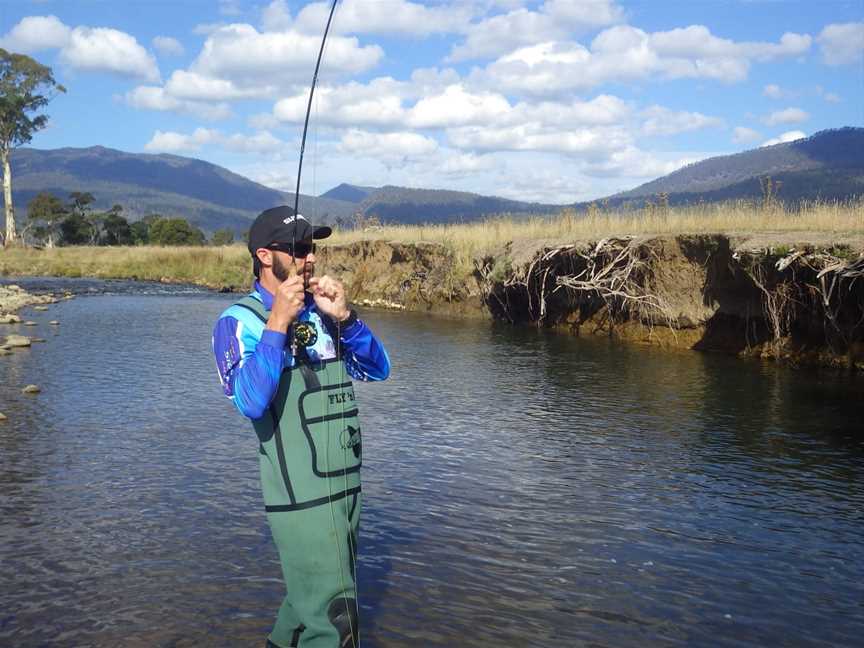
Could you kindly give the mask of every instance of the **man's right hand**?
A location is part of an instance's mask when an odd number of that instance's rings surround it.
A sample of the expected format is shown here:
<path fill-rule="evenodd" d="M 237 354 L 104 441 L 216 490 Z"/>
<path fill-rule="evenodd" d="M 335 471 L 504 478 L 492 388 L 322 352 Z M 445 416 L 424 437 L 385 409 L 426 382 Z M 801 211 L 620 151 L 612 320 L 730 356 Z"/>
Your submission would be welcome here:
<path fill-rule="evenodd" d="M 297 318 L 304 305 L 304 278 L 296 274 L 280 284 L 275 293 L 271 313 L 266 325 L 266 329 L 287 333 L 289 327 Z"/>

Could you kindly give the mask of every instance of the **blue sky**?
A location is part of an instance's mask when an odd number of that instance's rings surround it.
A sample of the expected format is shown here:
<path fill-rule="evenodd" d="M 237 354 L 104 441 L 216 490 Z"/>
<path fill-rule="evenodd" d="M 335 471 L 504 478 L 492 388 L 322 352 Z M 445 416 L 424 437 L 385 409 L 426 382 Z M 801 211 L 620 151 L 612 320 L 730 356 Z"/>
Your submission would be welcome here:
<path fill-rule="evenodd" d="M 308 137 L 301 192 L 319 194 L 340 183 L 455 189 L 524 200 L 558 203 L 588 200 L 633 187 L 696 160 L 805 136 L 826 128 L 864 125 L 864 6 L 863 0 L 542 0 L 472 0 L 420 2 L 405 0 L 340 0 L 324 58 Z M 50 66 L 69 91 L 49 104 L 50 125 L 30 143 L 37 148 L 104 146 L 134 152 L 167 152 L 207 160 L 275 188 L 293 191 L 306 101 L 328 6 L 322 2 L 164 1 L 97 2 L 0 0 L 0 47 L 28 54 Z"/>

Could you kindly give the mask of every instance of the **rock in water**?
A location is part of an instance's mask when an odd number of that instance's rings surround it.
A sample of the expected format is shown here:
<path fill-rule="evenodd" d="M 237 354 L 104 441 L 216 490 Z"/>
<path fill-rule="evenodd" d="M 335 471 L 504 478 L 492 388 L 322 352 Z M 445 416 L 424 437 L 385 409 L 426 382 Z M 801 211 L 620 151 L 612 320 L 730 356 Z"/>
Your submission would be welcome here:
<path fill-rule="evenodd" d="M 26 326 L 35 326 L 38 324 L 34 321 L 27 321 L 23 323 Z"/>
<path fill-rule="evenodd" d="M 35 311 L 47 311 L 48 309 L 49 308 L 47 306 L 39 305 L 33 307 Z"/>
<path fill-rule="evenodd" d="M 22 335 L 13 334 L 6 337 L 6 342 L 5 340 L 4 346 L 13 347 L 28 347 L 32 344 L 30 338 Z"/>
<path fill-rule="evenodd" d="M 13 314 L 5 314 L 0 316 L 0 323 L 5 324 L 10 324 L 19 323 L 22 321 L 19 315 Z"/>
<path fill-rule="evenodd" d="M 8 420 L 7 419 L 7 418 L 1 411 L 0 413 L 0 421 Z"/>
<path fill-rule="evenodd" d="M 39 393 L 42 391 L 41 390 L 37 385 L 31 384 L 26 386 L 22 389 L 23 394 L 24 393 L 33 394 Z"/>
<path fill-rule="evenodd" d="M 49 321 L 49 324 L 52 325 L 59 325 L 60 323 L 60 322 L 56 320 Z"/>

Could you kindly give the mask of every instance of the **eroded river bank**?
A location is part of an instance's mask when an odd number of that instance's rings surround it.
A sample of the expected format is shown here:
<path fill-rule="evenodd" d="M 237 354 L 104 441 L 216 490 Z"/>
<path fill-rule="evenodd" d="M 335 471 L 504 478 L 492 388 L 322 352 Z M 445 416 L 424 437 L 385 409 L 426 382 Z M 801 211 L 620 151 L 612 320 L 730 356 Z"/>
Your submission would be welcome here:
<path fill-rule="evenodd" d="M 577 335 L 597 335 L 663 347 L 723 352 L 742 356 L 770 358 L 794 365 L 812 365 L 864 370 L 864 241 L 853 238 L 840 245 L 814 236 L 804 243 L 787 234 L 773 237 L 732 237 L 724 235 L 695 235 L 613 238 L 562 245 L 540 240 L 512 244 L 475 260 L 469 273 L 443 245 L 364 241 L 325 249 L 321 262 L 333 273 L 343 277 L 358 303 L 408 310 L 474 317 L 487 317 L 511 323 L 559 329 Z"/>
<path fill-rule="evenodd" d="M 579 336 L 598 336 L 668 348 L 723 352 L 744 357 L 763 357 L 794 365 L 826 366 L 847 370 L 864 370 L 864 237 L 789 233 L 733 236 L 715 234 L 627 237 L 569 242 L 536 239 L 513 242 L 475 257 L 460 257 L 452 247 L 435 243 L 404 243 L 376 239 L 323 247 L 318 256 L 319 270 L 341 277 L 357 305 L 459 317 L 488 318 L 514 324 L 556 329 Z M 94 259 L 61 249 L 31 254 L 24 265 L 7 255 L 0 267 L 7 275 L 67 272 L 73 276 L 89 276 Z M 140 259 L 127 279 L 153 275 L 163 283 L 194 283 L 225 292 L 243 292 L 249 288 L 245 279 L 215 281 L 176 266 L 157 260 L 167 249 L 156 249 L 151 270 Z M 249 277 L 248 255 L 200 248 L 188 251 L 203 264 L 224 264 L 224 276 Z M 18 293 L 8 300 L 0 292 L 0 315 L 12 313 L 29 299 Z M 109 273 L 123 273 L 121 250 L 112 253 Z"/>

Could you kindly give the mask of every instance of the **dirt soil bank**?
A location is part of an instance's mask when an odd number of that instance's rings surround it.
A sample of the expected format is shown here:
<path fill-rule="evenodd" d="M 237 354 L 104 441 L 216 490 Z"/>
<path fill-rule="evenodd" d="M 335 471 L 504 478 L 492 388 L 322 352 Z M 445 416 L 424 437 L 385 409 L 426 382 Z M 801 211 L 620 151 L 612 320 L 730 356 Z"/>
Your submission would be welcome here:
<path fill-rule="evenodd" d="M 412 311 L 428 311 L 439 314 L 463 317 L 489 317 L 482 285 L 476 276 L 473 267 L 458 268 L 452 252 L 442 245 L 430 243 L 404 243 L 380 241 L 361 241 L 350 244 L 325 246 L 317 256 L 319 271 L 339 277 L 345 284 L 353 302 L 362 305 Z"/>
<path fill-rule="evenodd" d="M 354 304 L 473 318 L 492 318 L 516 324 L 555 328 L 576 335 L 601 335 L 645 344 L 770 358 L 794 365 L 813 365 L 864 370 L 864 233 L 847 236 L 783 232 L 744 236 L 712 235 L 643 236 L 578 241 L 562 244 L 560 240 L 521 240 L 475 258 L 459 257 L 452 247 L 431 243 L 405 243 L 368 240 L 324 247 L 318 255 L 319 271 L 343 278 Z M 0 321 L 25 305 L 53 301 L 55 297 L 30 295 L 16 286 L 0 287 Z M 248 278 L 248 256 L 224 258 L 219 250 L 200 249 L 192 252 L 216 255 L 215 267 Z M 92 276 L 93 268 L 71 257 L 63 262 L 75 276 Z M 209 285 L 197 275 L 162 280 Z M 161 264 L 160 256 L 144 256 L 139 263 Z"/>
<path fill-rule="evenodd" d="M 793 365 L 815 365 L 864 371 L 864 237 L 852 237 L 837 245 L 829 238 L 785 234 L 752 236 L 698 235 L 614 238 L 563 245 L 546 241 L 518 242 L 474 260 L 474 270 L 456 267 L 452 253 L 439 244 L 407 244 L 370 241 L 328 247 L 319 261 L 325 271 L 342 277 L 357 304 L 471 317 L 489 317 L 514 323 L 556 328 L 578 335 L 601 335 L 644 344 L 769 358 Z"/>

